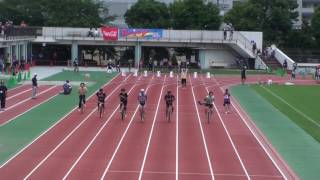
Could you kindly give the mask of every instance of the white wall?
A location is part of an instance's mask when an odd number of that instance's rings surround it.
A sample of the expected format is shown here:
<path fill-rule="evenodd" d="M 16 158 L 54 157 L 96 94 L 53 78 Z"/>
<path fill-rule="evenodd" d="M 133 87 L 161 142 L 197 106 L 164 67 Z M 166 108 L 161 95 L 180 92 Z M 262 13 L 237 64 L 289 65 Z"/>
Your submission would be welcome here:
<path fill-rule="evenodd" d="M 205 68 L 210 68 L 210 66 L 219 66 L 224 65 L 227 67 L 231 65 L 237 64 L 236 63 L 236 57 L 232 54 L 226 49 L 209 49 L 205 50 Z M 214 62 L 212 65 L 212 61 Z"/>
<path fill-rule="evenodd" d="M 262 50 L 263 44 L 263 33 L 261 32 L 254 32 L 244 31 L 240 31 L 240 33 L 246 37 L 249 41 L 249 42 L 253 40 L 254 41 L 256 42 L 257 46 L 257 48 Z"/>

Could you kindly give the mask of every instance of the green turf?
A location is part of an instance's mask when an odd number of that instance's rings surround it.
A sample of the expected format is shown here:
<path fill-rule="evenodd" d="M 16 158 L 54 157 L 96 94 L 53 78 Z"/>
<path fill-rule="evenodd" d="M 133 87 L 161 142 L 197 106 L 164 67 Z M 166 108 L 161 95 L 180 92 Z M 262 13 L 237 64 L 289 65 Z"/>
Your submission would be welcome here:
<path fill-rule="evenodd" d="M 298 175 L 303 179 L 313 180 L 314 179 L 320 179 L 320 143 L 317 141 L 299 126 L 291 120 L 291 118 L 270 103 L 272 98 L 269 100 L 270 96 L 264 92 L 262 97 L 259 92 L 263 92 L 260 86 L 236 86 L 231 89 L 232 95 L 239 101 L 241 105 L 246 111 L 254 122 L 258 126 L 281 155 Z M 269 88 L 288 88 L 289 94 L 293 93 L 294 94 L 298 93 L 299 97 L 304 95 L 300 95 L 299 90 L 291 90 L 292 87 L 272 87 Z M 312 87 L 312 92 L 315 91 L 316 87 Z M 304 102 L 300 99 L 299 103 Z M 300 88 L 304 89 L 304 87 L 298 87 Z M 288 107 L 283 109 L 289 109 Z"/>
<path fill-rule="evenodd" d="M 258 93 L 269 101 L 274 106 L 307 132 L 318 141 L 320 142 L 320 113 L 319 109 L 320 95 L 320 86 L 294 86 L 276 85 L 271 86 L 252 86 Z M 288 105 L 290 103 L 291 107 Z M 282 98 L 283 100 L 278 99 Z"/>
<path fill-rule="evenodd" d="M 73 87 L 72 95 L 59 95 L 51 100 L 34 109 L 12 121 L 4 126 L 0 127 L 0 164 L 4 163 L 7 160 L 13 155 L 17 153 L 21 149 L 32 141 L 38 136 L 61 118 L 76 106 L 78 102 L 77 87 Z M 88 88 L 88 96 L 98 89 L 104 84 L 113 78 L 117 74 L 108 74 L 107 76 L 105 72 L 90 72 L 90 77 L 89 81 L 94 81 L 95 83 Z M 72 80 L 82 81 L 83 77 L 78 74 L 74 74 L 73 72 L 65 71 L 45 79 L 47 81 L 57 81 L 69 79 L 69 80 L 74 81 Z"/>

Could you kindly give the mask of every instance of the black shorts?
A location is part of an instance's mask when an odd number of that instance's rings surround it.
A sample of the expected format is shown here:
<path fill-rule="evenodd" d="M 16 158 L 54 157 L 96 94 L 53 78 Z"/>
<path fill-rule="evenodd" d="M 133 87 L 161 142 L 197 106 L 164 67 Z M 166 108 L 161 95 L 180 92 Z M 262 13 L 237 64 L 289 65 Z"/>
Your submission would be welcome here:
<path fill-rule="evenodd" d="M 211 109 L 213 108 L 213 104 L 205 104 L 205 106 Z"/>
<path fill-rule="evenodd" d="M 247 76 L 243 75 L 242 74 L 241 79 L 245 80 L 247 78 L 245 77 Z"/>
<path fill-rule="evenodd" d="M 141 106 L 144 106 L 145 104 L 145 102 L 139 102 Z"/>
<path fill-rule="evenodd" d="M 120 104 L 123 104 L 125 108 L 127 105 L 127 101 L 120 101 Z"/>
<path fill-rule="evenodd" d="M 230 105 L 230 100 L 224 100 L 224 102 L 223 106 Z"/>
<path fill-rule="evenodd" d="M 186 84 L 186 79 L 181 79 L 181 84 Z"/>
<path fill-rule="evenodd" d="M 166 105 L 167 109 L 169 106 L 173 106 L 173 104 L 172 103 L 168 103 L 167 101 Z"/>

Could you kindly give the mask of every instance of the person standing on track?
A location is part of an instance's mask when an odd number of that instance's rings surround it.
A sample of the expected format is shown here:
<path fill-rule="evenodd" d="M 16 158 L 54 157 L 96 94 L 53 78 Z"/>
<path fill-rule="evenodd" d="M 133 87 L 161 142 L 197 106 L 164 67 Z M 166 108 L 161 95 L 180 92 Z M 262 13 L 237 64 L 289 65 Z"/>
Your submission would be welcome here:
<path fill-rule="evenodd" d="M 127 94 L 125 89 L 121 89 L 121 91 L 119 95 L 120 101 L 120 109 L 121 111 L 123 105 L 124 107 L 123 106 L 124 110 L 125 112 L 127 108 L 127 106 L 128 94 Z"/>
<path fill-rule="evenodd" d="M 7 87 L 5 86 L 3 81 L 1 81 L 0 84 L 0 98 L 1 106 L 0 111 L 4 111 L 5 109 L 5 105 L 7 93 Z"/>
<path fill-rule="evenodd" d="M 181 74 L 181 83 L 182 87 L 186 87 L 187 79 L 187 69 L 182 69 Z"/>
<path fill-rule="evenodd" d="M 32 79 L 32 99 L 36 99 L 38 84 L 37 75 L 38 74 L 34 73 L 34 77 Z"/>
<path fill-rule="evenodd" d="M 246 66 L 242 66 L 244 67 L 241 69 L 241 81 L 242 85 L 244 85 L 246 80 Z"/>
<path fill-rule="evenodd" d="M 88 91 L 86 86 L 85 83 L 81 82 L 83 83 L 80 83 L 80 86 L 78 90 L 79 98 L 79 112 L 81 109 L 83 103 L 84 106 L 86 102 L 85 98 L 87 91 Z"/>
<path fill-rule="evenodd" d="M 224 102 L 223 106 L 225 107 L 225 114 L 228 114 L 230 111 L 230 96 L 231 96 L 228 90 L 229 89 L 226 89 L 224 95 Z"/>
<path fill-rule="evenodd" d="M 172 110 L 171 108 L 172 113 L 171 111 L 172 114 L 173 112 L 174 107 L 173 109 L 173 103 L 175 100 L 175 99 L 174 95 L 172 95 L 170 90 L 168 91 L 167 92 L 167 93 L 164 98 L 166 102 L 166 115 L 167 121 L 169 117 L 168 116 L 168 111 L 171 106 Z"/>
<path fill-rule="evenodd" d="M 140 106 L 141 120 L 143 123 L 144 119 L 144 115 L 145 107 L 147 99 L 147 96 L 144 89 L 141 89 L 139 94 L 138 97 L 138 101 Z"/>
<path fill-rule="evenodd" d="M 98 99 L 98 103 L 97 104 L 99 109 L 100 103 L 103 109 L 105 108 L 105 103 L 106 95 L 102 88 L 100 88 L 98 92 L 97 91 L 96 95 Z"/>

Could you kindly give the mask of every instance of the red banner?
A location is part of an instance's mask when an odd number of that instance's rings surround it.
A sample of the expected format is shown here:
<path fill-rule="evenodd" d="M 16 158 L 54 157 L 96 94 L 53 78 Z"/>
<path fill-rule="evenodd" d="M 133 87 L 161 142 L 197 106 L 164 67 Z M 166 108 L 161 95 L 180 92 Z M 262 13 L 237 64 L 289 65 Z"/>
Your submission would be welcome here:
<path fill-rule="evenodd" d="M 109 41 L 117 41 L 118 39 L 118 28 L 116 27 L 102 27 L 101 29 L 103 36 L 104 40 Z"/>

